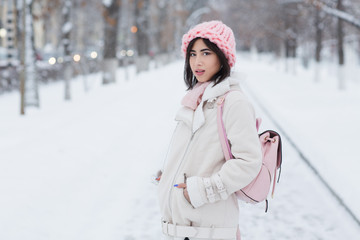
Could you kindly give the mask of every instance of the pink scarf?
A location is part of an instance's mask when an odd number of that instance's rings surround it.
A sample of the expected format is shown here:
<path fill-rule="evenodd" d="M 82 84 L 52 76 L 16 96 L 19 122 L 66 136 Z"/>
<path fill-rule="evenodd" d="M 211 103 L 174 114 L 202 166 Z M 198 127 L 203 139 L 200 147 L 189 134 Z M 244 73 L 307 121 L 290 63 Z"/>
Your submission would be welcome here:
<path fill-rule="evenodd" d="M 202 99 L 203 94 L 206 88 L 210 83 L 210 81 L 206 81 L 208 82 L 202 83 L 198 82 L 194 87 L 194 88 L 187 93 L 182 100 L 181 104 L 186 107 L 188 107 L 193 110 L 196 110 L 197 107 L 200 103 Z"/>

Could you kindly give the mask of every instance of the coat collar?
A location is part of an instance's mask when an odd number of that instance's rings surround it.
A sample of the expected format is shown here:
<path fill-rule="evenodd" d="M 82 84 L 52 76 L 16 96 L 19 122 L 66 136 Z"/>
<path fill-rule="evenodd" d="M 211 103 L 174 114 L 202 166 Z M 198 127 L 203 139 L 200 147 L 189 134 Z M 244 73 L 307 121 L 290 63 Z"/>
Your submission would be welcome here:
<path fill-rule="evenodd" d="M 195 111 L 189 108 L 183 106 L 179 110 L 176 115 L 175 120 L 178 121 L 182 121 L 192 128 L 192 132 L 194 133 L 205 123 L 205 119 L 203 109 L 204 102 L 208 100 L 216 98 L 223 95 L 227 92 L 234 86 L 239 85 L 239 79 L 232 77 L 228 77 L 223 81 L 215 86 L 213 84 L 209 84 L 205 90 L 203 95 L 202 100 L 198 106 Z"/>

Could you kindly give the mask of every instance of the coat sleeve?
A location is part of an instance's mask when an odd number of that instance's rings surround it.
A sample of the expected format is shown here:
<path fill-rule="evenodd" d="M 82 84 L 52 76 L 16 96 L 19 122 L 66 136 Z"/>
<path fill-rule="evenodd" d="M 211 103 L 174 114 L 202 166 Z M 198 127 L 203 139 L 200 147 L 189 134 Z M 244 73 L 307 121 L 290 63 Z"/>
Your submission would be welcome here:
<path fill-rule="evenodd" d="M 216 202 L 222 199 L 225 200 L 228 196 L 246 186 L 256 177 L 260 170 L 262 162 L 262 155 L 260 143 L 256 128 L 256 123 L 255 114 L 252 105 L 246 100 L 242 99 L 231 103 L 229 106 L 225 107 L 223 118 L 226 131 L 234 158 L 225 162 L 220 170 L 208 178 L 194 176 L 189 178 L 187 183 L 189 195 L 192 205 L 196 208 L 201 206 L 206 203 L 211 203 Z"/>

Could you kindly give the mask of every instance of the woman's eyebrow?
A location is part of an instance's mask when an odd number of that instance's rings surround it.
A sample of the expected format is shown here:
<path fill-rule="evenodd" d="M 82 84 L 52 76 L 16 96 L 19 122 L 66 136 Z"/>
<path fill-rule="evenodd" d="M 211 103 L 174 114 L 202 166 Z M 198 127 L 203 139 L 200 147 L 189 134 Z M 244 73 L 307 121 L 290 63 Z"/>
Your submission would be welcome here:
<path fill-rule="evenodd" d="M 209 51 L 213 51 L 211 49 L 205 48 L 206 49 L 201 49 L 200 52 Z M 192 49 L 192 50 L 189 51 L 191 52 L 196 52 L 196 51 Z"/>

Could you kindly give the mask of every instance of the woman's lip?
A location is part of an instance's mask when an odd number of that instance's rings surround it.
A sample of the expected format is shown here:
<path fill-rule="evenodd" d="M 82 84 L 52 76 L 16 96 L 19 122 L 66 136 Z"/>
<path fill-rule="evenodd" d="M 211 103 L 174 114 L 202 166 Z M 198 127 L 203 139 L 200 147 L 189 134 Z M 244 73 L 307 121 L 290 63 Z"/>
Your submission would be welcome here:
<path fill-rule="evenodd" d="M 205 72 L 205 70 L 195 70 L 195 74 L 198 76 L 202 76 Z"/>

